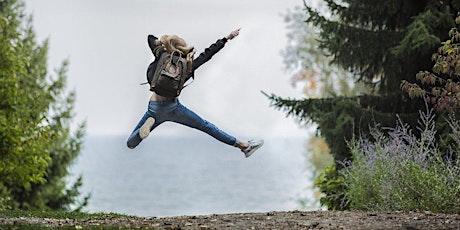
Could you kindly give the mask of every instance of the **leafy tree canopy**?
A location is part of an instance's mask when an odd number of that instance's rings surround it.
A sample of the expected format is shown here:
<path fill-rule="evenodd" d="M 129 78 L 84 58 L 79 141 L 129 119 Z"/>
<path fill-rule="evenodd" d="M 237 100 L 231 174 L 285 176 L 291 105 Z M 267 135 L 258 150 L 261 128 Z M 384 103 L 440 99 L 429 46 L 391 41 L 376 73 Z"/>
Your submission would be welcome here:
<path fill-rule="evenodd" d="M 2 0 L 0 4 L 0 151 L 0 209 L 11 208 L 34 209 L 55 209 L 68 210 L 72 204 L 78 204 L 79 189 L 82 183 L 80 178 L 71 186 L 67 188 L 65 178 L 68 174 L 68 167 L 78 155 L 81 149 L 84 128 L 84 124 L 80 125 L 74 133 L 70 129 L 70 123 L 73 117 L 73 105 L 75 98 L 74 92 L 65 93 L 67 64 L 65 60 L 61 67 L 56 70 L 56 76 L 50 76 L 47 70 L 48 48 L 48 41 L 37 44 L 34 31 L 31 25 L 32 19 L 24 14 L 24 4 L 17 0 Z M 87 196 L 80 204 L 86 204 Z"/>

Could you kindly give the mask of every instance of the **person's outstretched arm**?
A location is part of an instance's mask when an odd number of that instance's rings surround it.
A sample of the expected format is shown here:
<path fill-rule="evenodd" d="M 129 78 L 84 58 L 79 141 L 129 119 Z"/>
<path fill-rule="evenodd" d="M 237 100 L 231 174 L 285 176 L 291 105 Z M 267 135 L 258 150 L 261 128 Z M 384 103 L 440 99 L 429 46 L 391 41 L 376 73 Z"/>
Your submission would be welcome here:
<path fill-rule="evenodd" d="M 209 47 L 205 49 L 205 51 L 201 53 L 198 57 L 193 60 L 193 70 L 195 70 L 203 64 L 212 58 L 212 56 L 222 49 L 227 41 L 232 39 L 239 35 L 240 28 L 238 29 L 233 31 L 228 35 L 225 37 L 218 40 Z"/>

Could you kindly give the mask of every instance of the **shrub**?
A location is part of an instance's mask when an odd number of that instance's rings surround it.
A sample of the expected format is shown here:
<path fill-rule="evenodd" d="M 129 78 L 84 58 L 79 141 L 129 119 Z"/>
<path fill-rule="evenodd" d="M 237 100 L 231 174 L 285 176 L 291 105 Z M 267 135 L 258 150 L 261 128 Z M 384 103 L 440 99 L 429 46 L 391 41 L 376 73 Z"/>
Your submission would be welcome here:
<path fill-rule="evenodd" d="M 395 128 L 381 128 L 377 126 L 371 129 L 371 138 L 356 138 L 349 143 L 353 158 L 353 163 L 349 167 L 345 167 L 342 171 L 347 188 L 345 192 L 345 197 L 348 201 L 351 209 L 375 211 L 418 210 L 447 213 L 460 213 L 460 161 L 457 154 L 460 149 L 460 124 L 452 117 L 448 122 L 452 131 L 452 139 L 447 152 L 442 152 L 436 143 L 435 116 L 432 109 L 425 112 L 420 112 L 420 117 L 417 128 L 421 136 L 416 136 L 408 125 L 403 123 L 400 118 Z"/>
<path fill-rule="evenodd" d="M 320 198 L 320 205 L 327 207 L 328 210 L 344 210 L 348 209 L 348 202 L 346 201 L 344 192 L 346 188 L 345 189 L 344 177 L 336 169 L 335 165 L 330 165 L 332 166 L 327 166 L 324 170 L 315 181 L 315 186 L 317 186 L 322 194 L 326 195 Z"/>

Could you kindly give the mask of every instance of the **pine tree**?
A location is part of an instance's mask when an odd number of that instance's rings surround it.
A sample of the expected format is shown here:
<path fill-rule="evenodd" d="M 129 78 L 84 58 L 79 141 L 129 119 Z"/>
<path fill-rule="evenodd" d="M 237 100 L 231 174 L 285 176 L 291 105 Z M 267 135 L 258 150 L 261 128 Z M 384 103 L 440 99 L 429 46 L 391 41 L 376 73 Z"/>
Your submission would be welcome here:
<path fill-rule="evenodd" d="M 418 71 L 428 69 L 432 66 L 431 55 L 437 48 L 441 42 L 447 38 L 447 33 L 454 24 L 455 17 L 460 8 L 460 0 L 444 1 L 429 0 L 391 1 L 348 0 L 341 1 L 325 0 L 330 16 L 326 16 L 308 5 L 305 0 L 306 22 L 319 29 L 320 43 L 319 48 L 330 54 L 332 58 L 332 64 L 337 65 L 351 72 L 355 81 L 363 83 L 374 89 L 374 93 L 355 96 L 340 96 L 331 98 L 309 99 L 299 100 L 279 97 L 273 94 L 269 97 L 275 107 L 285 110 L 289 115 L 293 115 L 305 121 L 312 121 L 318 124 L 321 134 L 326 140 L 335 159 L 341 161 L 352 158 L 346 143 L 354 136 L 365 135 L 371 125 L 377 123 L 383 126 L 394 127 L 397 114 L 407 123 L 417 122 L 418 110 L 424 106 L 424 101 L 411 99 L 400 89 L 400 85 L 403 80 L 414 82 Z"/>
<path fill-rule="evenodd" d="M 32 26 L 31 19 L 24 14 L 24 4 L 17 0 L 5 0 L 0 2 L 0 141 L 0 209 L 5 208 L 69 210 L 71 205 L 78 205 L 79 188 L 81 184 L 81 177 L 71 186 L 67 188 L 65 178 L 68 174 L 68 168 L 80 152 L 84 130 L 84 124 L 80 125 L 75 132 L 70 130 L 70 122 L 73 117 L 73 105 L 75 97 L 75 93 L 65 94 L 67 61 L 57 71 L 57 77 L 48 76 L 47 68 L 48 42 L 37 44 Z M 86 204 L 87 196 L 80 204 Z"/>

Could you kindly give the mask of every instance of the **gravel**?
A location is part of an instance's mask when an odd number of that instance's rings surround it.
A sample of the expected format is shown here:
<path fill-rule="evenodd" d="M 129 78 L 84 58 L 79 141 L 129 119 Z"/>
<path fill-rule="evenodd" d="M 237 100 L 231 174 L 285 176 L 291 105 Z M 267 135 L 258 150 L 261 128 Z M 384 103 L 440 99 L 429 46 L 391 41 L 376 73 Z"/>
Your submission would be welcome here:
<path fill-rule="evenodd" d="M 39 218 L 28 218 L 24 217 L 16 218 L 4 218 L 0 217 L 0 229 L 2 224 L 36 224 L 44 226 L 53 227 L 71 226 L 77 229 L 85 227 L 98 226 L 96 227 L 113 226 L 117 227 L 138 228 L 173 229 L 291 229 L 400 229 L 460 229 L 460 215 L 452 214 L 443 214 L 427 212 L 373 212 L 351 211 L 290 211 L 286 212 L 247 213 L 219 214 L 195 216 L 187 216 L 165 217 L 160 218 L 154 217 L 109 217 L 97 219 L 61 219 Z"/>

